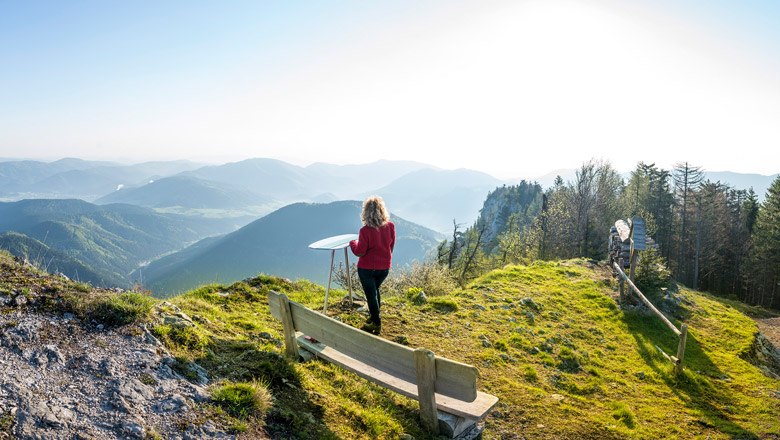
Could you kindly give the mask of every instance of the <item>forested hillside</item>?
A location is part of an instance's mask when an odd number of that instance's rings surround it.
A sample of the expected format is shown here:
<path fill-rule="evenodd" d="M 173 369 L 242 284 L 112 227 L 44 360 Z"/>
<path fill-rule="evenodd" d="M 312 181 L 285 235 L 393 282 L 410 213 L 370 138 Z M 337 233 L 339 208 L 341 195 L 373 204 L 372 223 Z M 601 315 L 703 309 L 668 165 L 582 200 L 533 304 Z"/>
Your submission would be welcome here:
<path fill-rule="evenodd" d="M 228 232 L 233 229 L 232 222 L 218 219 L 199 219 L 174 215 L 161 214 L 147 208 L 118 204 L 99 206 L 79 200 L 25 200 L 17 202 L 0 203 L 0 233 L 5 233 L 0 241 L 2 248 L 28 260 L 39 268 L 55 272 L 59 271 L 71 278 L 107 287 L 115 286 L 128 287 L 134 283 L 129 275 L 139 264 L 176 250 L 207 236 Z"/>
<path fill-rule="evenodd" d="M 590 161 L 577 170 L 575 178 L 567 182 L 560 178 L 544 193 L 540 211 L 533 211 L 538 202 L 514 207 L 510 198 L 502 199 L 503 194 L 528 192 L 528 184 L 522 181 L 518 186 L 499 189 L 485 201 L 480 220 L 474 225 L 456 234 L 439 248 L 439 263 L 454 269 L 462 281 L 508 262 L 581 257 L 603 259 L 607 251 L 607 234 L 616 220 L 642 216 L 646 221 L 648 233 L 658 245 L 658 253 L 645 253 L 644 264 L 650 264 L 658 258 L 677 280 L 692 288 L 733 296 L 747 303 L 780 309 L 780 176 L 774 180 L 761 204 L 751 188 L 735 188 L 723 183 L 705 180 L 701 168 L 683 162 L 669 171 L 641 161 L 626 182 L 609 163 Z M 534 212 L 540 212 L 524 227 Z M 517 221 L 495 220 L 513 218 Z"/>
<path fill-rule="evenodd" d="M 156 296 L 164 297 L 191 289 L 199 285 L 214 282 L 233 282 L 262 273 L 297 279 L 303 278 L 323 284 L 327 283 L 330 252 L 308 248 L 309 244 L 330 236 L 358 232 L 361 226 L 360 217 L 361 203 L 357 201 L 342 201 L 325 204 L 298 203 L 286 206 L 222 237 L 206 239 L 178 252 L 160 259 L 139 270 L 144 286 L 152 290 Z M 415 261 L 423 262 L 436 245 L 440 234 L 393 215 L 396 226 L 397 240 L 392 262 L 397 270 L 403 270 L 404 266 Z M 338 250 L 336 264 L 344 261 L 343 252 Z M 350 254 L 352 265 L 357 259 Z"/>

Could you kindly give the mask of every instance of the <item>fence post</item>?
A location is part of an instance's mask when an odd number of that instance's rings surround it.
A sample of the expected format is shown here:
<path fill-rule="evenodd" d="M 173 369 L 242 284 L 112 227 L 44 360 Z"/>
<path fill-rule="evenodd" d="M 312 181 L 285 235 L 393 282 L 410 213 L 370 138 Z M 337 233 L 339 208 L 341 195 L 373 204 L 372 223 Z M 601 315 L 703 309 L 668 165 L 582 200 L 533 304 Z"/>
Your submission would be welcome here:
<path fill-rule="evenodd" d="M 680 329 L 679 342 L 677 356 L 677 363 L 675 367 L 675 373 L 679 375 L 683 370 L 683 364 L 686 345 L 688 327 L 687 324 L 683 323 Z"/>
<path fill-rule="evenodd" d="M 635 274 L 638 257 L 638 251 L 634 250 L 632 245 L 631 255 L 630 260 L 630 264 L 629 279 L 633 282 L 635 282 Z"/>
<path fill-rule="evenodd" d="M 621 304 L 625 304 L 625 282 L 623 277 L 618 273 L 619 282 L 620 296 L 620 300 Z M 623 258 L 619 258 L 618 264 L 621 269 L 623 268 L 624 262 Z"/>

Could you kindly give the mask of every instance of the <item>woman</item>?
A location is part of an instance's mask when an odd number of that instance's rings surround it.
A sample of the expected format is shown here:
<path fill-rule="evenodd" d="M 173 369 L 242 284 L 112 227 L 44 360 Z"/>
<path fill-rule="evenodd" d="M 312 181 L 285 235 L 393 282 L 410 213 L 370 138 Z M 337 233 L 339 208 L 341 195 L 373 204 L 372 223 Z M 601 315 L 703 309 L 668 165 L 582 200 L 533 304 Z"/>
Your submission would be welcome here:
<path fill-rule="evenodd" d="M 361 218 L 364 226 L 360 229 L 358 240 L 352 240 L 349 245 L 353 253 L 359 257 L 357 265 L 358 276 L 366 296 L 370 316 L 362 330 L 377 334 L 381 331 L 380 306 L 380 286 L 388 275 L 391 266 L 392 254 L 395 243 L 395 228 L 393 223 L 389 221 L 389 216 L 382 197 L 372 196 L 366 199 L 363 204 Z"/>

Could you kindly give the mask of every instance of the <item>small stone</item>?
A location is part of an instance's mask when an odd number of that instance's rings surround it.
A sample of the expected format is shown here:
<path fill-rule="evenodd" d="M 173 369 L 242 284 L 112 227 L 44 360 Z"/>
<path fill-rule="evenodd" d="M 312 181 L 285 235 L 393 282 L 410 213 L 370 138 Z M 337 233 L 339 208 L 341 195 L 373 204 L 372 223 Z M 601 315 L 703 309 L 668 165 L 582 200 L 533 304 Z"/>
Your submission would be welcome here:
<path fill-rule="evenodd" d="M 14 305 L 18 307 L 24 306 L 28 301 L 27 297 L 21 294 L 15 297 L 13 301 Z"/>
<path fill-rule="evenodd" d="M 45 353 L 49 363 L 54 363 L 63 364 L 65 363 L 65 359 L 63 355 L 57 346 L 52 344 L 44 345 L 44 353 Z"/>
<path fill-rule="evenodd" d="M 125 438 L 134 439 L 143 439 L 145 435 L 145 429 L 140 424 L 133 422 L 127 422 L 121 426 L 120 432 L 126 436 Z"/>
<path fill-rule="evenodd" d="M 103 331 L 105 327 L 103 324 L 98 324 L 96 327 L 97 330 L 99 331 Z"/>
<path fill-rule="evenodd" d="M 640 372 L 635 373 L 635 377 L 636 377 L 640 380 L 644 380 L 646 376 L 644 372 L 642 371 L 638 371 Z"/>
<path fill-rule="evenodd" d="M 530 349 L 530 353 L 534 355 L 539 353 L 540 351 L 541 350 L 537 347 L 535 346 Z"/>

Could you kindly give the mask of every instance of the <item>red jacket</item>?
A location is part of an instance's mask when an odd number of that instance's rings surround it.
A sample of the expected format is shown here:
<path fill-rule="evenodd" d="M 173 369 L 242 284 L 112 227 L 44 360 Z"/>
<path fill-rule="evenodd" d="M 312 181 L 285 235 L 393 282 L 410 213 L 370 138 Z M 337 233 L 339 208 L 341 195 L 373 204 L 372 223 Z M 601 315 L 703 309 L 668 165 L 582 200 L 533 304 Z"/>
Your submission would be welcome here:
<path fill-rule="evenodd" d="M 364 226 L 360 229 L 358 240 L 351 240 L 350 247 L 353 253 L 359 257 L 357 268 L 380 270 L 390 269 L 395 241 L 395 227 L 393 223 L 389 221 L 381 227 L 377 228 L 369 226 Z"/>

